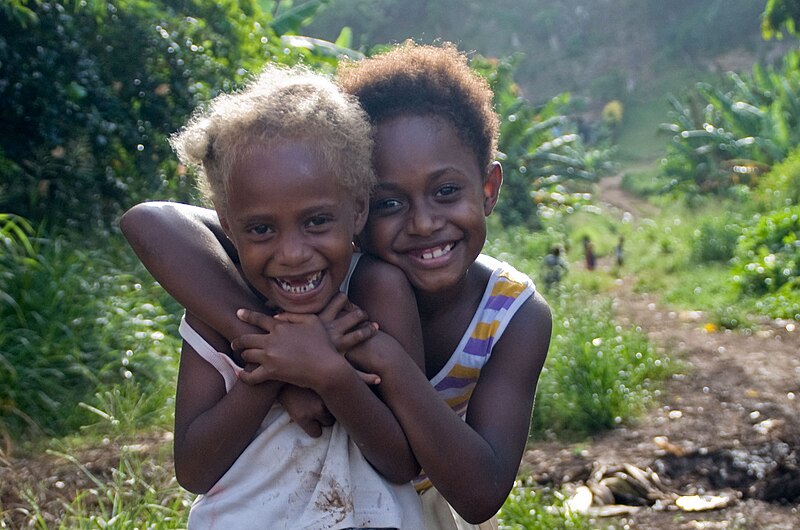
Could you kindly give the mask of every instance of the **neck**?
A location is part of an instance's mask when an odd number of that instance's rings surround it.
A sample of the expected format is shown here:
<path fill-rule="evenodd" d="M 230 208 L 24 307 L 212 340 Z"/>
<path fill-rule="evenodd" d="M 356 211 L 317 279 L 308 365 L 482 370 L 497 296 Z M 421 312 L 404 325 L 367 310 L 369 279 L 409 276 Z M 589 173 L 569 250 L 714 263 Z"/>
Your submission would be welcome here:
<path fill-rule="evenodd" d="M 415 290 L 416 299 L 420 316 L 424 319 L 439 315 L 452 313 L 453 309 L 468 303 L 476 292 L 482 294 L 483 286 L 479 285 L 480 281 L 473 265 L 466 271 L 464 275 L 455 285 L 438 290 L 434 292 Z"/>

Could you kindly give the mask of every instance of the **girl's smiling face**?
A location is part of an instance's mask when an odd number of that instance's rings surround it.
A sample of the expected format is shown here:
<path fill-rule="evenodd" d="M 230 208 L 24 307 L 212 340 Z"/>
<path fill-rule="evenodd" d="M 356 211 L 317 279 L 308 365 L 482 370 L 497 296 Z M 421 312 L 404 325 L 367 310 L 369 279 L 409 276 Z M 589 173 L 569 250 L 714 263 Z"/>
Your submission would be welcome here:
<path fill-rule="evenodd" d="M 444 119 L 428 115 L 401 115 L 379 123 L 376 134 L 375 166 L 379 182 L 370 201 L 370 216 L 360 241 L 366 250 L 403 270 L 416 290 L 431 293 L 453 287 L 463 279 L 468 268 L 476 259 L 484 245 L 486 234 L 485 217 L 490 214 L 496 202 L 502 179 L 501 167 L 495 163 L 485 175 L 478 165 L 476 156 L 461 141 L 452 125 Z"/>
<path fill-rule="evenodd" d="M 275 141 L 271 146 L 252 146 L 233 166 L 228 184 L 228 203 L 225 211 L 217 210 L 223 227 L 237 249 L 244 275 L 248 282 L 272 303 L 283 310 L 298 313 L 318 313 L 339 290 L 349 268 L 353 250 L 353 237 L 362 229 L 366 216 L 366 200 L 357 200 L 340 185 L 338 180 L 315 150 L 311 140 Z"/>

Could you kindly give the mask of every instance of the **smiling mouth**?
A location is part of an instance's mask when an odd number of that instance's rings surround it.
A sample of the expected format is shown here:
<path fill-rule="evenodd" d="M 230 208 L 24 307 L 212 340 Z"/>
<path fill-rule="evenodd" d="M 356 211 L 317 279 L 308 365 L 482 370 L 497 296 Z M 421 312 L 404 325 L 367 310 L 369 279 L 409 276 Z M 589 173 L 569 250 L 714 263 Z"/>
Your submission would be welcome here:
<path fill-rule="evenodd" d="M 317 288 L 320 284 L 322 280 L 324 271 L 318 271 L 305 277 L 288 279 L 280 278 L 274 278 L 274 281 L 282 291 L 294 295 L 307 293 Z"/>
<path fill-rule="evenodd" d="M 424 261 L 439 258 L 446 255 L 450 253 L 454 245 L 453 243 L 449 243 L 442 246 L 427 249 L 420 251 L 414 253 L 417 257 Z"/>

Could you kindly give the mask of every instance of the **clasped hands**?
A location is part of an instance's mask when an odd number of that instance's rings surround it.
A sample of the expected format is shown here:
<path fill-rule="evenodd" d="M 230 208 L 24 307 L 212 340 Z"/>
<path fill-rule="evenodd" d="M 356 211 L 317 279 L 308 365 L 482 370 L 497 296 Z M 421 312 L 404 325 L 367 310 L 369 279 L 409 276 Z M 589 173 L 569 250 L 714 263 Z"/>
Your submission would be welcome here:
<path fill-rule="evenodd" d="M 230 344 L 249 365 L 240 375 L 240 379 L 247 384 L 254 385 L 273 380 L 286 382 L 279 395 L 279 400 L 290 416 L 310 436 L 317 437 L 321 434 L 323 426 L 332 425 L 335 420 L 326 407 L 318 391 L 340 369 L 354 369 L 366 384 L 375 385 L 381 383 L 378 374 L 362 372 L 350 366 L 346 356 L 350 350 L 373 337 L 378 331 L 378 325 L 369 321 L 366 312 L 351 303 L 344 294 L 338 293 L 320 314 L 279 313 L 273 316 L 245 309 L 237 311 L 238 318 L 265 331 L 265 333 L 247 334 L 237 338 Z"/>

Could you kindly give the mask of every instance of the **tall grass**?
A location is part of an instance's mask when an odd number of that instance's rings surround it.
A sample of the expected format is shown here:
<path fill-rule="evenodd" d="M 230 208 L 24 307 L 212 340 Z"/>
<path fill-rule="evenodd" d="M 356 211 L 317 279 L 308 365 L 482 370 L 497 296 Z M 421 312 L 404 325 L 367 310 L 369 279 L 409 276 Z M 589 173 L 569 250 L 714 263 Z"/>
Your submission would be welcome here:
<path fill-rule="evenodd" d="M 160 381 L 174 379 L 179 343 L 173 333 L 164 331 L 177 326 L 177 306 L 171 303 L 122 245 L 121 238 L 101 246 L 60 237 L 37 237 L 26 223 L 6 218 L 7 235 L 11 221 L 20 229 L 3 239 L 4 251 L 0 255 L 0 433 L 8 439 L 21 439 L 43 435 L 60 435 L 72 432 L 92 418 L 90 409 L 77 406 L 82 402 L 90 403 L 97 391 L 133 380 L 146 389 Z"/>

